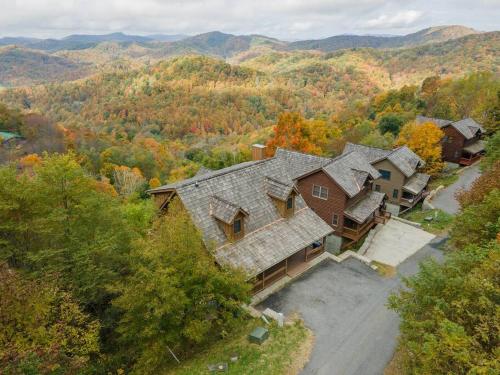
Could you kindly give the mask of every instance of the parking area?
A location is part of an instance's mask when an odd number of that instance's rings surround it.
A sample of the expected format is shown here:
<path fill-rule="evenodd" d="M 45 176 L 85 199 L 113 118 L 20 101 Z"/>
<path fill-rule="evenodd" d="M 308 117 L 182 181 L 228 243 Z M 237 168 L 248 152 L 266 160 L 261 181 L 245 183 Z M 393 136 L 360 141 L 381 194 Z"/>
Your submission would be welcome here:
<path fill-rule="evenodd" d="M 396 219 L 391 219 L 377 230 L 366 251 L 363 255 L 377 262 L 395 267 L 430 242 L 436 236 L 414 226 Z"/>
<path fill-rule="evenodd" d="M 397 315 L 386 308 L 387 296 L 402 285 L 401 276 L 407 276 L 415 273 L 421 260 L 430 256 L 441 259 L 443 254 L 437 249 L 438 241 L 434 240 L 398 266 L 398 275 L 392 278 L 384 278 L 369 267 L 355 259 L 348 259 L 341 263 L 330 260 L 325 261 L 261 303 L 257 308 L 262 310 L 268 307 L 274 310 L 288 315 L 296 312 L 300 314 L 308 327 L 312 329 L 315 335 L 315 344 L 310 360 L 302 372 L 308 375 L 370 375 L 381 374 L 393 355 L 397 340 L 399 320 Z"/>

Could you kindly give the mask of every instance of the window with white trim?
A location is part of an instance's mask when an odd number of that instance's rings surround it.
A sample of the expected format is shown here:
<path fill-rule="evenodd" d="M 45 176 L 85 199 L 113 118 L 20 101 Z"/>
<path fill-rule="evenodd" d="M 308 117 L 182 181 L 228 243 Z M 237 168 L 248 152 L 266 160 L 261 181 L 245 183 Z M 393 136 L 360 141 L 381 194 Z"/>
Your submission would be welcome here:
<path fill-rule="evenodd" d="M 332 221 L 332 225 L 333 225 L 337 226 L 338 224 L 338 219 L 339 219 L 337 214 L 333 214 Z"/>
<path fill-rule="evenodd" d="M 313 196 L 321 199 L 325 199 L 325 201 L 328 197 L 328 188 L 316 185 L 313 185 L 313 189 L 312 194 Z"/>

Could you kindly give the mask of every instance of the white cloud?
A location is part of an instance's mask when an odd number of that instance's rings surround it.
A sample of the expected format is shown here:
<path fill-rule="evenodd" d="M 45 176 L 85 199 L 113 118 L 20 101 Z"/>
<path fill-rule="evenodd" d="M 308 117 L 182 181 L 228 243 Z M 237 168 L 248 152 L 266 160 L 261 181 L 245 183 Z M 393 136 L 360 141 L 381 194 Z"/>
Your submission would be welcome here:
<path fill-rule="evenodd" d="M 402 28 L 406 28 L 413 25 L 423 16 L 423 12 L 415 10 L 409 10 L 405 11 L 401 11 L 393 15 L 383 14 L 375 18 L 369 19 L 366 23 L 364 27 L 374 29 L 387 29 Z"/>
<path fill-rule="evenodd" d="M 478 0 L 487 5 L 470 9 L 470 0 L 453 0 L 453 7 L 448 0 L 349 0 L 138 0 L 0 0 L 0 36 L 17 35 L 47 37 L 59 37 L 74 33 L 104 33 L 120 31 L 139 34 L 160 33 L 171 34 L 176 33 L 195 34 L 215 30 L 238 34 L 259 33 L 284 39 L 315 38 L 347 33 L 374 33 L 382 29 L 387 33 L 404 33 L 437 24 L 464 24 L 484 30 L 497 28 L 498 24 L 496 17 L 499 6 L 495 5 L 499 0 Z"/>

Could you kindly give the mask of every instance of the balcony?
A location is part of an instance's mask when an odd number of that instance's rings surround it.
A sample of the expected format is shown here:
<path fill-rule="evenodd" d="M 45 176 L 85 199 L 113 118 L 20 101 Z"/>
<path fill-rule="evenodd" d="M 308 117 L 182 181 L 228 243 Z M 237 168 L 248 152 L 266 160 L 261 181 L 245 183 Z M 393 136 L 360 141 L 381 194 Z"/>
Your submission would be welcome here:
<path fill-rule="evenodd" d="M 356 227 L 350 227 L 344 226 L 342 232 L 342 236 L 350 239 L 354 241 L 358 240 L 372 228 L 376 223 L 376 218 L 375 217 L 371 217 L 365 222 L 361 224 L 357 224 Z"/>
<path fill-rule="evenodd" d="M 468 166 L 474 163 L 481 158 L 481 154 L 474 154 L 476 155 L 468 156 L 469 157 L 462 156 L 459 161 L 459 164 L 462 165 Z"/>
<path fill-rule="evenodd" d="M 376 214 L 375 217 L 375 223 L 380 224 L 386 224 L 390 219 L 392 214 L 389 212 L 385 212 L 385 211 L 378 214 Z"/>
<path fill-rule="evenodd" d="M 410 208 L 414 207 L 422 198 L 426 192 L 424 191 L 426 190 L 422 190 L 419 194 L 415 195 L 412 195 L 412 197 L 406 197 L 402 196 L 400 199 L 400 205 Z"/>

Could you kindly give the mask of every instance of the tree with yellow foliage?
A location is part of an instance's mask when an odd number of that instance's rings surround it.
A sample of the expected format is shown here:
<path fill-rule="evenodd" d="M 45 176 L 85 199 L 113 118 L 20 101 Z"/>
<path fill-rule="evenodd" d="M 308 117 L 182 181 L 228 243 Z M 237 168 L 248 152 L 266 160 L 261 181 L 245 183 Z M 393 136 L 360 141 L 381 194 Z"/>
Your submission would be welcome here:
<path fill-rule="evenodd" d="M 150 188 L 156 188 L 162 185 L 160 181 L 157 177 L 154 177 L 149 180 L 149 184 Z"/>
<path fill-rule="evenodd" d="M 399 146 L 406 145 L 425 161 L 424 171 L 430 175 L 434 175 L 438 173 L 443 169 L 444 165 L 441 158 L 442 151 L 441 140 L 444 135 L 443 131 L 433 123 L 428 122 L 419 125 L 415 123 L 408 123 L 402 128 L 396 141 L 396 145 Z"/>

